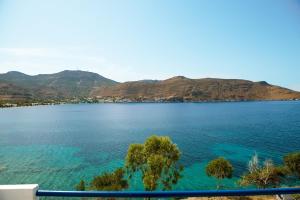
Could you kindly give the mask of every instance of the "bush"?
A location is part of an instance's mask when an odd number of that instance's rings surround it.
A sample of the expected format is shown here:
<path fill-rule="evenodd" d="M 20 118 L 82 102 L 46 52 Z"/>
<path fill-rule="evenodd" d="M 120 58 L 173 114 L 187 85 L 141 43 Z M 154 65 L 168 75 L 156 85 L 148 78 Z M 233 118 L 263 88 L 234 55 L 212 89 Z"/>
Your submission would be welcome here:
<path fill-rule="evenodd" d="M 257 154 L 255 154 L 249 162 L 248 169 L 248 173 L 241 177 L 241 180 L 238 182 L 243 186 L 254 185 L 259 188 L 261 188 L 274 187 L 279 185 L 282 179 L 285 175 L 285 168 L 283 167 L 276 167 L 271 160 L 267 160 L 261 165 L 259 164 L 259 160 Z"/>
<path fill-rule="evenodd" d="M 212 176 L 218 179 L 219 180 L 226 178 L 231 178 L 232 176 L 233 171 L 233 167 L 231 163 L 229 161 L 222 157 L 215 159 L 211 161 L 210 161 L 206 167 L 206 173 L 208 176 Z M 219 189 L 220 185 L 218 182 L 218 187 Z"/>
<path fill-rule="evenodd" d="M 91 189 L 94 190 L 100 190 L 113 191 L 122 190 L 128 188 L 128 183 L 126 179 L 124 179 L 124 170 L 121 168 L 118 169 L 111 173 L 107 173 L 107 172 L 104 173 L 99 176 L 94 177 L 92 181 L 91 182 Z"/>
<path fill-rule="evenodd" d="M 75 189 L 78 191 L 85 191 L 85 184 L 84 180 L 81 180 L 78 185 L 75 186 Z"/>
<path fill-rule="evenodd" d="M 285 157 L 284 155 L 284 162 L 285 166 L 289 169 L 290 173 L 295 174 L 300 178 L 300 152 L 294 152 L 296 153 L 291 153 L 286 155 Z"/>
<path fill-rule="evenodd" d="M 91 186 L 87 188 L 84 181 L 82 180 L 80 181 L 78 185 L 74 186 L 77 191 L 92 190 L 100 190 L 113 191 L 122 190 L 128 188 L 128 183 L 126 179 L 124 179 L 124 170 L 121 168 L 118 169 L 110 173 L 106 172 L 98 176 L 95 176 L 91 182 L 90 185 Z"/>

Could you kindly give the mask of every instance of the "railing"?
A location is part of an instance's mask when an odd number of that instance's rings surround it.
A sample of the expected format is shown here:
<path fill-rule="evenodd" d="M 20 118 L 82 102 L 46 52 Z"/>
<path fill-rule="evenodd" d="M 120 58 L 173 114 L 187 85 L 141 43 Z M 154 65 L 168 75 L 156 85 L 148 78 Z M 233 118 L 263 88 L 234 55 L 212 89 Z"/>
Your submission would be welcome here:
<path fill-rule="evenodd" d="M 248 196 L 259 195 L 294 194 L 300 194 L 300 188 L 274 188 L 272 189 L 246 189 L 240 190 L 242 189 L 236 190 L 210 190 L 188 191 L 155 191 L 151 192 L 137 191 L 136 192 L 130 191 L 61 191 L 39 190 L 36 193 L 37 196 L 68 197 L 99 197 L 132 198 L 158 198 L 181 197 L 208 197 L 231 196 Z"/>
<path fill-rule="evenodd" d="M 261 189 L 248 189 L 226 190 L 208 190 L 186 191 L 155 191 L 151 192 L 147 191 L 60 191 L 44 190 L 40 190 L 38 184 L 32 184 L 30 185 L 0 185 L 0 200 L 38 200 L 38 197 L 87 197 L 126 198 L 164 198 L 179 197 L 183 198 L 190 197 L 208 197 L 231 196 L 243 196 L 266 195 L 280 195 L 280 196 L 288 194 L 300 194 L 300 188 L 283 188 Z"/>

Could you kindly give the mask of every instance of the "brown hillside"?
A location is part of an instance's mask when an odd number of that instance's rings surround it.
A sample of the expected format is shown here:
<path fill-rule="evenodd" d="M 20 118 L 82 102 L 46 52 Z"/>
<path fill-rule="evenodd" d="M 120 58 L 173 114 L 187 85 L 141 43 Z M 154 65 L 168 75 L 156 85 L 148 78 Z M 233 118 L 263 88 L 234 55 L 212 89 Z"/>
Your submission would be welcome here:
<path fill-rule="evenodd" d="M 0 100 L 5 100 L 3 101 L 10 100 L 21 100 L 30 99 L 32 98 L 32 94 L 27 90 L 21 87 L 13 85 L 14 84 L 6 83 L 0 83 Z"/>
<path fill-rule="evenodd" d="M 253 82 L 245 80 L 231 79 L 215 79 L 211 78 L 199 79 L 189 79 L 181 76 L 177 76 L 163 81 L 151 82 L 135 81 L 137 82 L 127 82 L 107 87 L 100 87 L 95 89 L 91 92 L 91 96 L 96 97 L 115 97 L 133 99 L 140 99 L 155 100 L 159 99 L 185 101 L 200 101 L 223 100 L 277 100 L 300 99 L 300 93 L 281 87 L 271 85 L 265 82 Z"/>

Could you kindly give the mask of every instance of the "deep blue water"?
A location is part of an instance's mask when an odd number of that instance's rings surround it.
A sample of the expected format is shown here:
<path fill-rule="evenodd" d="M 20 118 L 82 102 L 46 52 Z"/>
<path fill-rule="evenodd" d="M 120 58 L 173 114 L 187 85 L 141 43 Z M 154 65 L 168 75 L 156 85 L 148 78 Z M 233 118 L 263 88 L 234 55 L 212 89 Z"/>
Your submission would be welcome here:
<path fill-rule="evenodd" d="M 253 154 L 257 152 L 262 161 L 267 158 L 273 159 L 275 163 L 280 163 L 283 155 L 289 152 L 300 150 L 300 102 L 291 101 L 283 102 L 245 102 L 223 103 L 199 103 L 149 104 L 145 103 L 135 104 L 93 104 L 26 107 L 18 108 L 0 109 L 0 184 L 38 183 L 42 189 L 74 189 L 74 185 L 81 179 L 89 180 L 95 175 L 122 166 L 129 144 L 142 142 L 151 134 L 168 135 L 177 144 L 182 152 L 181 162 L 185 165 L 184 177 L 175 188 L 178 189 L 211 189 L 216 187 L 216 182 L 213 178 L 209 178 L 205 175 L 204 168 L 208 160 L 221 156 L 225 157 L 233 163 L 235 170 L 234 179 L 225 181 L 226 187 L 230 188 L 237 187 L 236 182 L 239 176 L 246 170 L 248 161 Z M 131 189 L 142 189 L 138 181 L 134 183 Z"/>

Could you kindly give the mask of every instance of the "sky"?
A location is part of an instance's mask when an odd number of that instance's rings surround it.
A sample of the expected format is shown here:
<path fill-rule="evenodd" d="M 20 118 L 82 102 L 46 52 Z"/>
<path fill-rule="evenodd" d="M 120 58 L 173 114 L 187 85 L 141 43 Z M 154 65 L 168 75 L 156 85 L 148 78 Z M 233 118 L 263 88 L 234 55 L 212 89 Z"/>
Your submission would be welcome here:
<path fill-rule="evenodd" d="M 181 75 L 192 78 L 202 78 L 209 77 L 246 79 L 254 81 L 266 81 L 272 84 L 279 85 L 300 91 L 300 0 L 126 0 L 42 0 L 0 0 L 0 74 L 9 71 L 20 71 L 31 75 L 58 72 L 64 70 L 84 70 L 98 73 L 108 78 L 122 82 L 131 80 L 152 79 L 165 79 L 177 75 Z"/>

